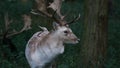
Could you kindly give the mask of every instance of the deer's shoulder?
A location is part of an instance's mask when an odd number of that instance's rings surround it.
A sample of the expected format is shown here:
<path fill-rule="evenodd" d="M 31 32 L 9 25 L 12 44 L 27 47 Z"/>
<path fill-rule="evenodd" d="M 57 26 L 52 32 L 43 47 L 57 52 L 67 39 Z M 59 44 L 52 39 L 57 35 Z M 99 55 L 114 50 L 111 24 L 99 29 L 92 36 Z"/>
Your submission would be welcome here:
<path fill-rule="evenodd" d="M 32 51 L 34 52 L 35 48 L 36 50 L 36 46 L 38 46 L 38 42 L 39 44 L 41 40 L 49 34 L 49 31 L 38 31 L 40 32 L 36 32 L 30 39 L 27 44 L 28 44 L 28 46 L 31 50 Z"/>

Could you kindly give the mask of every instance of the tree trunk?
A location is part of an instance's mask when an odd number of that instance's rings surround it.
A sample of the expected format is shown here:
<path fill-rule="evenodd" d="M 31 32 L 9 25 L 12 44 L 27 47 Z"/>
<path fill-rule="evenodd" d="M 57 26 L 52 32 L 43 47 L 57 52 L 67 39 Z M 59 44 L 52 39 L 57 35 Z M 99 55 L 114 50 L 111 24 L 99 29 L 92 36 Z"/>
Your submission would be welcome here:
<path fill-rule="evenodd" d="M 83 33 L 83 39 L 81 49 L 81 62 L 82 60 L 81 68 L 105 68 L 104 64 L 105 64 L 106 49 L 107 41 L 107 36 L 108 16 L 107 18 L 108 14 L 107 16 L 108 8 L 108 1 L 106 0 L 85 0 L 85 19 Z"/>

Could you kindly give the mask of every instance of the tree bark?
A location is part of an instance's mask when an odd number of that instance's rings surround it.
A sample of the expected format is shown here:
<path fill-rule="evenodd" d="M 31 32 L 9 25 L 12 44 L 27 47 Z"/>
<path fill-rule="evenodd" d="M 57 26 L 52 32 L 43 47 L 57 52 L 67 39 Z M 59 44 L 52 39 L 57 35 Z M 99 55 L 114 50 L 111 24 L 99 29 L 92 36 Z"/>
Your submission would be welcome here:
<path fill-rule="evenodd" d="M 105 64 L 106 49 L 107 43 L 107 36 L 108 16 L 107 18 L 108 14 L 107 16 L 108 10 L 108 0 L 85 0 L 85 17 L 83 35 L 83 39 L 81 49 L 81 61 L 82 65 L 81 63 L 81 68 L 105 68 L 104 64 Z"/>

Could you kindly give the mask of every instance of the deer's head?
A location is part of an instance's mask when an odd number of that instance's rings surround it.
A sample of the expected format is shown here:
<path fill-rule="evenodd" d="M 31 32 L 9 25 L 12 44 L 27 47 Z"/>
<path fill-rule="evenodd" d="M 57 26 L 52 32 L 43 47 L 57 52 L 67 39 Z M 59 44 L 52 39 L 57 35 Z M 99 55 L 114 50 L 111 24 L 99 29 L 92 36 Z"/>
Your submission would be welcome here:
<path fill-rule="evenodd" d="M 79 42 L 77 41 L 81 40 L 77 38 L 77 37 L 72 31 L 68 24 L 62 25 L 59 24 L 55 22 L 53 24 L 55 35 L 56 36 L 58 36 L 60 40 L 61 40 L 65 43 L 71 43 L 74 44 Z"/>

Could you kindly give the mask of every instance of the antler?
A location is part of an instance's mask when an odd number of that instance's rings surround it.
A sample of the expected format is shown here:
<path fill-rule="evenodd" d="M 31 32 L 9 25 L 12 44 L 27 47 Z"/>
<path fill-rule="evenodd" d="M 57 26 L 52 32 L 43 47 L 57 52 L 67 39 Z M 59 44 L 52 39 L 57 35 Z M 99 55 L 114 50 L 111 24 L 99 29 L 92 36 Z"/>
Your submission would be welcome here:
<path fill-rule="evenodd" d="M 25 31 L 29 29 L 31 29 L 31 17 L 29 15 L 25 15 L 24 13 L 23 17 L 24 23 L 24 27 L 19 31 L 14 30 L 12 33 L 7 35 L 7 37 L 9 37 L 15 35 L 16 35 Z"/>
<path fill-rule="evenodd" d="M 71 24 L 80 19 L 80 13 L 79 15 L 75 17 L 72 21 L 71 21 L 66 24 Z"/>
<path fill-rule="evenodd" d="M 8 12 L 4 13 L 5 26 L 5 27 L 6 32 L 9 28 L 9 26 L 13 21 L 14 20 L 10 20 L 8 16 Z"/>
<path fill-rule="evenodd" d="M 9 37 L 14 35 L 16 35 L 21 33 L 24 32 L 25 30 L 27 30 L 31 28 L 30 25 L 31 25 L 31 17 L 29 15 L 23 15 L 23 19 L 24 19 L 24 27 L 20 31 L 16 31 L 15 29 L 12 32 L 9 31 L 10 28 L 9 26 L 10 26 L 11 23 L 14 21 L 9 19 L 8 13 L 6 13 L 4 14 L 4 20 L 5 20 L 5 31 L 4 31 L 5 33 L 2 33 L 0 34 L 0 39 L 2 39 L 4 35 L 4 34 L 6 34 L 6 37 Z M 2 32 L 3 32 L 3 31 Z M 7 34 L 6 33 L 7 33 Z"/>
<path fill-rule="evenodd" d="M 52 19 L 58 23 L 58 24 L 63 25 L 69 24 L 74 22 L 80 18 L 80 13 L 79 16 L 75 18 L 75 19 L 68 23 L 64 20 L 64 16 L 62 15 L 60 11 L 61 10 L 62 2 L 65 0 L 55 0 L 51 3 L 49 3 L 49 7 L 48 5 L 47 7 L 46 0 L 36 0 L 37 8 L 38 11 L 36 13 L 36 10 L 32 10 L 31 13 L 37 15 L 44 15 Z M 54 12 L 53 14 L 48 13 L 47 9 L 48 11 L 48 8 L 50 8 L 55 11 Z M 40 6 L 40 4 L 41 4 L 41 5 Z M 44 8 L 44 9 L 43 10 L 43 8 Z M 55 16 L 56 15 L 58 16 Z"/>
<path fill-rule="evenodd" d="M 62 3 L 62 0 L 54 0 L 53 3 L 48 3 L 50 4 L 48 7 L 45 0 L 35 0 L 37 5 L 37 10 L 39 11 L 33 10 L 32 9 L 31 13 L 37 15 L 42 15 L 43 16 L 44 15 L 54 20 L 55 21 L 57 21 L 55 22 L 61 25 L 65 24 L 62 22 L 64 16 L 61 15 L 60 11 Z M 53 11 L 54 9 L 54 12 L 55 13 L 51 14 L 47 11 L 50 7 Z M 41 4 L 41 5 L 40 6 L 40 4 Z M 44 9 L 43 10 L 43 8 L 44 8 Z M 58 16 L 55 16 L 56 15 Z M 60 19 L 59 20 L 59 18 L 60 18 Z"/>

